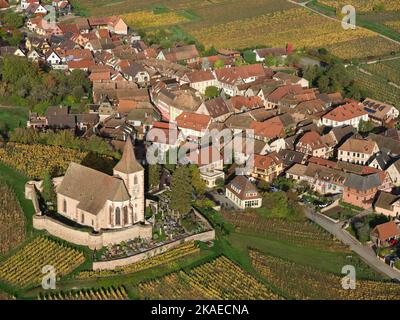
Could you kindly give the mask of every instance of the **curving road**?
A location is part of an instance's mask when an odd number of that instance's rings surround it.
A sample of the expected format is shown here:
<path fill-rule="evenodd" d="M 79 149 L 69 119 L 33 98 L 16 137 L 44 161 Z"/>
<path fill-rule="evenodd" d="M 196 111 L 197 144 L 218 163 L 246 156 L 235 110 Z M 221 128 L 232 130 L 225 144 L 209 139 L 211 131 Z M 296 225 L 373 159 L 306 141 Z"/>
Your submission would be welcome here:
<path fill-rule="evenodd" d="M 342 229 L 343 222 L 336 223 L 327 218 L 323 215 L 314 211 L 308 207 L 304 207 L 306 215 L 308 218 L 316 223 L 333 235 L 344 244 L 349 246 L 351 250 L 358 254 L 367 264 L 375 270 L 387 276 L 392 279 L 400 280 L 400 273 L 389 266 L 377 258 L 375 252 L 368 246 L 362 244 L 355 239 L 348 233 Z"/>

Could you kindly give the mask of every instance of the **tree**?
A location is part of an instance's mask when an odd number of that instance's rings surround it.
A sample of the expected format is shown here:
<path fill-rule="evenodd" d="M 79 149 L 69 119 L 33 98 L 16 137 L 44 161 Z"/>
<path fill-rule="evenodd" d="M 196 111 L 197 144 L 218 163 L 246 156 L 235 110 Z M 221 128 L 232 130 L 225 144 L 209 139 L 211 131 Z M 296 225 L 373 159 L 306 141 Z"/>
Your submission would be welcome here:
<path fill-rule="evenodd" d="M 43 177 L 43 190 L 42 195 L 44 199 L 46 202 L 50 202 L 54 204 L 56 203 L 56 194 L 54 188 L 54 187 L 51 176 L 49 172 L 46 172 Z"/>
<path fill-rule="evenodd" d="M 219 94 L 219 89 L 217 87 L 213 86 L 208 86 L 205 91 L 205 96 L 208 98 L 214 98 L 218 96 Z"/>
<path fill-rule="evenodd" d="M 225 65 L 222 59 L 219 59 L 215 61 L 214 64 L 214 68 L 217 69 L 223 68 Z"/>
<path fill-rule="evenodd" d="M 255 52 L 254 52 L 251 50 L 247 50 L 243 53 L 243 57 L 246 62 L 250 64 L 254 64 L 258 61 L 256 61 L 256 56 Z"/>
<path fill-rule="evenodd" d="M 276 66 L 277 66 L 278 62 L 277 58 L 273 56 L 270 55 L 266 57 L 264 61 L 264 64 L 269 67 Z"/>
<path fill-rule="evenodd" d="M 6 26 L 10 28 L 15 29 L 21 28 L 24 24 L 24 18 L 20 15 L 14 12 L 10 11 L 8 12 L 6 12 L 3 19 Z"/>
<path fill-rule="evenodd" d="M 329 87 L 330 81 L 328 77 L 329 76 L 323 75 L 318 79 L 317 84 L 318 82 L 318 86 L 321 92 L 326 93 L 330 92 L 329 91 Z"/>
<path fill-rule="evenodd" d="M 85 141 L 84 146 L 85 149 L 99 154 L 108 155 L 112 153 L 112 148 L 108 142 L 107 142 L 103 139 L 95 135 L 92 135 L 89 139 Z"/>
<path fill-rule="evenodd" d="M 159 185 L 160 184 L 161 172 L 161 166 L 158 164 L 154 164 L 156 165 L 149 165 L 148 168 L 148 181 L 150 189 Z"/>
<path fill-rule="evenodd" d="M 81 86 L 77 86 L 73 88 L 72 93 L 72 94 L 74 98 L 76 103 L 80 102 L 85 93 L 83 87 Z"/>
<path fill-rule="evenodd" d="M 192 188 L 189 168 L 186 166 L 179 166 L 174 172 L 172 176 L 171 190 L 170 197 L 170 208 L 175 211 L 180 215 L 186 214 L 190 210 L 191 206 L 192 194 Z"/>
<path fill-rule="evenodd" d="M 201 179 L 200 172 L 199 168 L 195 165 L 190 165 L 189 168 L 190 171 L 191 183 L 195 191 L 198 196 L 203 196 L 206 190 L 206 186 L 205 182 Z"/>
<path fill-rule="evenodd" d="M 375 127 L 374 123 L 371 120 L 367 121 L 361 120 L 359 123 L 358 131 L 362 133 L 368 133 L 372 131 Z"/>

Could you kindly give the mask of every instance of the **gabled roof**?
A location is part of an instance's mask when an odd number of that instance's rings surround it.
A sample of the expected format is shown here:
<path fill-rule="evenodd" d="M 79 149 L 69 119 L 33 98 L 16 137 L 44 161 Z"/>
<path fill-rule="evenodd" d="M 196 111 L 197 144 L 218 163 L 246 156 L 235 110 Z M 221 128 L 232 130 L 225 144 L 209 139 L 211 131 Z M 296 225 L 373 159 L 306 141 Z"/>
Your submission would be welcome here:
<path fill-rule="evenodd" d="M 208 100 L 204 102 L 204 104 L 209 113 L 212 118 L 217 118 L 221 116 L 226 114 L 231 113 L 231 111 L 228 105 L 225 100 L 221 97 L 216 98 Z"/>
<path fill-rule="evenodd" d="M 379 240 L 385 241 L 385 240 L 399 236 L 399 230 L 395 222 L 392 221 L 378 225 L 373 229 L 371 233 L 376 235 L 377 236 Z"/>
<path fill-rule="evenodd" d="M 368 140 L 352 138 L 348 138 L 339 149 L 341 151 L 345 151 L 361 153 L 372 155 L 377 144 L 372 140 Z"/>
<path fill-rule="evenodd" d="M 202 71 L 196 71 L 189 73 L 186 74 L 186 76 L 190 82 L 191 83 L 196 83 L 200 82 L 216 80 L 214 74 L 210 71 L 206 71 L 200 70 Z"/>
<path fill-rule="evenodd" d="M 127 174 L 129 174 L 145 170 L 143 168 L 136 159 L 134 152 L 133 145 L 131 140 L 129 136 L 125 144 L 124 150 L 122 156 L 120 160 L 114 168 L 115 171 L 120 172 Z"/>
<path fill-rule="evenodd" d="M 211 122 L 211 117 L 207 115 L 200 114 L 189 112 L 182 112 L 176 119 L 177 124 L 179 128 L 192 129 L 190 130 L 199 131 L 206 130 Z"/>
<path fill-rule="evenodd" d="M 392 208 L 393 203 L 397 201 L 400 198 L 398 197 L 400 196 L 385 192 L 380 192 L 374 206 L 376 207 L 374 208 L 380 208 L 385 209 L 391 211 L 393 210 L 393 206 Z"/>
<path fill-rule="evenodd" d="M 282 160 L 280 156 L 275 152 L 274 152 L 267 155 L 259 155 L 255 154 L 254 157 L 254 164 L 255 168 L 264 170 L 268 170 L 272 165 L 277 165 L 282 164 Z"/>
<path fill-rule="evenodd" d="M 354 103 L 348 103 L 344 105 L 337 107 L 323 116 L 323 118 L 325 118 L 333 121 L 342 122 L 355 118 L 363 116 L 368 114 L 364 109 L 363 105 L 362 104 L 357 102 L 352 102 Z"/>
<path fill-rule="evenodd" d="M 130 199 L 129 194 L 122 179 L 114 177 L 76 163 L 71 162 L 61 183 L 57 191 L 60 194 L 78 201 L 78 208 L 94 215 L 98 214 L 105 204 L 107 200 L 114 201 L 126 201 Z"/>
<path fill-rule="evenodd" d="M 354 189 L 361 191 L 364 191 L 372 189 L 377 188 L 382 184 L 380 173 L 370 174 L 372 175 L 363 176 L 351 173 L 345 183 L 345 186 L 349 188 Z"/>
<path fill-rule="evenodd" d="M 258 199 L 261 198 L 255 185 L 250 182 L 249 179 L 244 176 L 240 175 L 234 178 L 226 187 L 228 189 L 236 195 L 239 199 L 244 200 Z"/>

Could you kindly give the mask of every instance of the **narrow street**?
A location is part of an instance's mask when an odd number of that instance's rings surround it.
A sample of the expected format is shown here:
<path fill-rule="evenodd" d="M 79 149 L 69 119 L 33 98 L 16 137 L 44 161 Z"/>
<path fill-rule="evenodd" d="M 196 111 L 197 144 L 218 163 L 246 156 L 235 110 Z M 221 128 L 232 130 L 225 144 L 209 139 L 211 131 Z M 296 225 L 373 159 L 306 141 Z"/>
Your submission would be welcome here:
<path fill-rule="evenodd" d="M 309 219 L 316 223 L 333 235 L 344 244 L 349 246 L 351 250 L 358 254 L 370 267 L 379 272 L 391 278 L 400 280 L 400 273 L 389 266 L 377 258 L 375 253 L 371 248 L 367 246 L 362 244 L 349 235 L 347 232 L 342 229 L 343 222 L 335 223 L 327 218 L 323 215 L 312 210 L 310 208 L 304 207 L 306 215 Z"/>

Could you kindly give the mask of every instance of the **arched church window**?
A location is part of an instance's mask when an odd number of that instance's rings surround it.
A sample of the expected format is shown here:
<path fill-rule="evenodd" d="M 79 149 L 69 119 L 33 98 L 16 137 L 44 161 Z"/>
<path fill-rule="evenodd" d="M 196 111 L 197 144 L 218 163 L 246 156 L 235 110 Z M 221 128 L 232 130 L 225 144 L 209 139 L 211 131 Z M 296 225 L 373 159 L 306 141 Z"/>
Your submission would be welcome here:
<path fill-rule="evenodd" d="M 65 212 L 66 214 L 67 210 L 67 202 L 65 198 L 63 201 L 63 212 Z"/>
<path fill-rule="evenodd" d="M 124 223 L 124 224 L 128 224 L 128 208 L 126 205 L 123 209 Z"/>
<path fill-rule="evenodd" d="M 110 225 L 113 225 L 113 220 L 112 215 L 113 209 L 111 205 L 109 208 L 109 213 Z"/>
<path fill-rule="evenodd" d="M 135 185 L 138 184 L 138 179 L 136 175 L 134 177 L 134 183 Z"/>
<path fill-rule="evenodd" d="M 120 212 L 120 208 L 116 208 L 115 217 L 115 221 L 116 225 L 121 225 L 121 219 Z"/>

